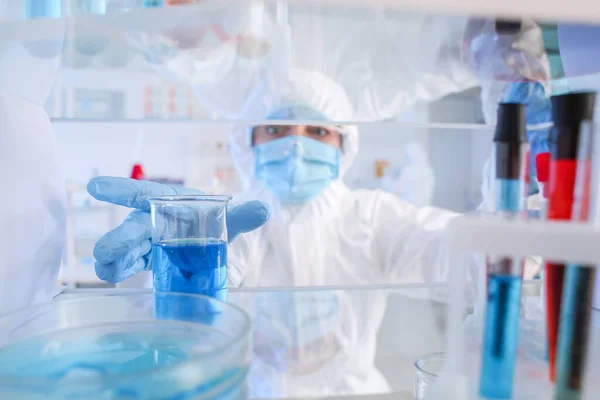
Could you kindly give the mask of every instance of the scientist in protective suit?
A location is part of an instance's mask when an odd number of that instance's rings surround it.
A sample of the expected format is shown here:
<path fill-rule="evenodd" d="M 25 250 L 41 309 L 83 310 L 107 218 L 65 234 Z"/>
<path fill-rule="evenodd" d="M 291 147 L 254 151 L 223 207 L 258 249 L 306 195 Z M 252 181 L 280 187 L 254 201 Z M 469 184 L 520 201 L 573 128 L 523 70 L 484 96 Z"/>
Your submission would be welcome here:
<path fill-rule="evenodd" d="M 444 264 L 443 237 L 444 229 L 458 214 L 432 207 L 418 208 L 392 194 L 379 190 L 350 190 L 341 179 L 351 166 L 359 149 L 357 127 L 332 125 L 331 121 L 352 120 L 352 106 L 341 87 L 320 73 L 293 69 L 288 85 L 267 87 L 245 110 L 245 115 L 259 117 L 272 121 L 273 125 L 236 127 L 231 135 L 232 156 L 247 189 L 239 199 L 247 202 L 230 210 L 228 226 L 232 235 L 258 227 L 270 217 L 270 222 L 254 231 L 239 235 L 231 242 L 228 252 L 228 273 L 231 286 L 268 287 L 356 285 L 396 282 L 438 282 L 446 280 L 448 273 Z M 278 300 L 282 310 L 274 309 L 273 301 L 258 298 L 255 305 L 255 342 L 258 347 L 252 372 L 267 382 L 280 382 L 275 386 L 257 389 L 257 395 L 306 395 L 375 393 L 388 391 L 387 382 L 374 366 L 377 333 L 385 312 L 386 295 L 348 298 L 341 293 L 324 291 L 318 295 L 295 293 Z M 195 193 L 191 190 L 119 178 L 99 177 L 89 181 L 88 190 L 96 199 L 137 208 L 120 226 L 100 239 L 95 247 L 96 271 L 99 277 L 110 282 L 118 282 L 150 267 L 150 240 L 151 224 L 146 199 L 152 196 Z M 315 126 L 277 125 L 277 120 L 300 120 L 323 121 Z M 288 322 L 279 328 L 272 325 L 271 313 L 284 314 Z M 269 348 L 266 343 L 279 343 L 278 349 Z M 313 312 L 313 318 L 302 317 Z"/>
<path fill-rule="evenodd" d="M 291 71 L 288 83 L 266 83 L 244 110 L 244 117 L 269 119 L 273 124 L 261 126 L 237 126 L 231 134 L 232 155 L 247 190 L 238 199 L 247 202 L 231 209 L 228 225 L 232 239 L 227 257 L 230 286 L 268 287 L 357 285 L 369 283 L 410 282 L 439 282 L 447 279 L 444 230 L 458 214 L 433 207 L 418 208 L 396 196 L 379 190 L 351 190 L 341 181 L 359 151 L 357 127 L 333 125 L 331 121 L 353 120 L 352 105 L 341 87 L 321 73 L 295 69 Z M 365 394 L 388 391 L 388 384 L 374 365 L 377 333 L 385 312 L 386 296 L 349 297 L 342 292 L 321 291 L 317 294 L 297 292 L 274 297 L 268 294 L 255 298 L 255 358 L 251 373 L 260 384 L 252 385 L 256 396 L 294 396 Z M 198 193 L 191 189 L 177 188 L 117 178 L 101 177 L 90 181 L 88 189 L 96 199 L 136 208 L 123 224 L 99 240 L 95 250 L 98 277 L 111 282 L 119 282 L 141 271 L 150 269 L 150 220 L 146 198 L 161 195 Z M 528 75 L 530 69 L 520 68 L 511 83 L 501 85 L 504 96 L 488 96 L 490 105 L 518 98 L 525 103 L 541 98 L 536 74 Z M 496 65 L 484 63 L 491 57 L 481 57 L 473 69 L 480 71 L 490 68 L 492 76 L 482 75 L 489 83 L 507 73 L 496 74 Z M 529 124 L 549 116 L 549 108 L 530 106 Z M 531 58 L 523 58 L 525 67 L 531 66 L 530 60 L 541 60 L 541 70 L 548 70 L 543 51 Z M 494 37 L 498 34 L 484 25 L 472 36 L 476 38 Z M 278 120 L 304 120 L 319 122 L 310 126 L 277 124 Z M 512 37 L 502 42 L 520 55 Z M 473 41 L 473 54 L 477 54 L 479 41 Z M 532 35 L 534 47 L 539 44 L 539 36 Z M 507 60 L 499 59 L 496 64 L 505 67 Z M 508 54 L 492 47 L 493 54 Z M 525 23 L 522 32 L 532 32 Z M 475 275 L 474 265 L 467 273 Z M 532 36 L 516 34 L 519 39 Z"/>
<path fill-rule="evenodd" d="M 229 254 L 229 278 L 234 286 L 298 286 L 373 283 L 396 281 L 408 282 L 442 281 L 448 272 L 440 268 L 437 246 L 444 227 L 459 214 L 432 207 L 417 208 L 393 195 L 380 190 L 350 190 L 341 179 L 351 166 L 358 151 L 358 129 L 354 126 L 337 126 L 328 121 L 347 120 L 353 116 L 351 106 L 341 87 L 320 73 L 293 69 L 288 87 L 268 90 L 244 111 L 246 115 L 262 115 L 265 119 L 273 121 L 273 125 L 235 128 L 231 135 L 232 157 L 247 189 L 235 200 L 243 204 L 230 208 L 228 216 L 228 228 L 232 237 Z M 114 177 L 96 177 L 89 182 L 88 191 L 97 199 L 137 209 L 121 225 L 101 238 L 95 246 L 96 272 L 100 278 L 110 282 L 119 282 L 150 267 L 150 219 L 146 199 L 153 196 L 200 193 L 196 190 Z M 321 126 L 293 126 L 277 125 L 277 120 L 300 120 L 323 121 Z M 242 235 L 237 235 L 259 227 L 270 218 L 269 223 L 253 232 Z"/>

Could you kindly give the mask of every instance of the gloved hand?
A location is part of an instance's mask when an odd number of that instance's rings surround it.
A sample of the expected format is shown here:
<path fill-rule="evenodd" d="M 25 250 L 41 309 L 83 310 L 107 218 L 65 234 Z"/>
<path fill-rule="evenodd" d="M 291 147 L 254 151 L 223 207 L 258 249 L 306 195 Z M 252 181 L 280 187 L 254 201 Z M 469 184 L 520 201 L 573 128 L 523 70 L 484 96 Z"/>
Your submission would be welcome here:
<path fill-rule="evenodd" d="M 95 199 L 135 209 L 118 227 L 102 236 L 97 242 L 94 249 L 96 275 L 101 279 L 111 283 L 118 283 L 132 276 L 138 272 L 151 269 L 151 238 L 152 226 L 148 198 L 173 195 L 202 195 L 200 191 L 193 189 L 164 185 L 152 182 L 115 177 L 95 177 L 88 183 L 87 190 Z M 270 214 L 268 207 L 260 201 L 249 201 L 236 206 L 229 206 L 227 218 L 228 237 L 230 242 L 239 234 L 257 229 L 268 221 Z"/>

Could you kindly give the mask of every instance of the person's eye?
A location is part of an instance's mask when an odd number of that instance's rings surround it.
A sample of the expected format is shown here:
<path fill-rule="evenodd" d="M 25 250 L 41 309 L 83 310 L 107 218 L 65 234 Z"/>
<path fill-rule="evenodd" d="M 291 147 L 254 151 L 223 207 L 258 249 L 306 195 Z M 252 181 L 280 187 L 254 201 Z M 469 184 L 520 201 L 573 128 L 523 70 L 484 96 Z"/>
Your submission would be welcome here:
<path fill-rule="evenodd" d="M 309 133 L 312 135 L 317 136 L 322 138 L 327 136 L 331 133 L 328 129 L 320 127 L 310 127 L 309 129 Z"/>
<path fill-rule="evenodd" d="M 283 130 L 278 126 L 267 126 L 265 130 L 268 135 L 275 136 L 283 132 Z"/>

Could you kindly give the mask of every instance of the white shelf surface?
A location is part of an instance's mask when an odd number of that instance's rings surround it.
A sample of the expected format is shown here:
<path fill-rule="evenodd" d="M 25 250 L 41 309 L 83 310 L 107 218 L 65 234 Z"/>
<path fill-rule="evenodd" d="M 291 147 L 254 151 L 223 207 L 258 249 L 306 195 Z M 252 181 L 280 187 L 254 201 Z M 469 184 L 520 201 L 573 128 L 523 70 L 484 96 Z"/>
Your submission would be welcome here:
<path fill-rule="evenodd" d="M 495 16 L 511 18 L 517 17 L 522 18 L 526 17 L 554 21 L 568 21 L 594 23 L 600 23 L 600 3 L 594 0 L 577 0 L 569 1 L 568 5 L 562 0 L 425 0 L 295 0 L 289 0 L 290 3 L 301 4 L 313 4 L 337 6 L 341 7 L 354 6 L 359 7 L 367 5 L 372 6 L 379 6 L 425 12 L 433 14 Z"/>
<path fill-rule="evenodd" d="M 350 7 L 373 8 L 383 7 L 411 11 L 421 11 L 436 15 L 468 15 L 531 18 L 555 21 L 575 21 L 593 23 L 600 23 L 600 3 L 594 0 L 570 0 L 567 7 L 563 0 L 381 0 L 288 0 L 288 4 L 324 7 L 336 7 L 342 9 Z M 123 12 L 104 15 L 79 15 L 67 18 L 68 23 L 76 23 L 91 30 L 99 24 L 120 29 L 156 32 L 198 25 L 198 16 L 202 16 L 202 23 L 220 22 L 223 17 L 244 4 L 248 4 L 250 0 L 208 0 L 199 5 L 192 5 L 146 9 L 139 8 Z M 27 30 L 23 24 L 2 23 L 3 27 L 0 32 L 8 28 L 13 29 L 20 26 L 24 28 L 19 34 L 30 38 L 41 35 L 45 29 L 64 23 L 59 20 L 40 19 L 35 21 L 26 21 Z M 277 0 L 266 0 L 265 3 L 277 4 Z"/>
<path fill-rule="evenodd" d="M 567 221 L 561 222 L 529 221 L 504 221 L 491 218 L 474 218 L 466 217 L 455 220 L 450 226 L 449 235 L 457 249 L 466 252 L 478 252 L 519 257 L 525 257 L 533 255 L 557 261 L 595 265 L 600 264 L 600 227 L 595 227 L 591 224 L 575 223 Z"/>
<path fill-rule="evenodd" d="M 93 265 L 79 265 L 75 267 L 69 266 L 61 266 L 58 278 L 58 282 L 63 283 L 70 285 L 81 284 L 90 284 L 103 283 L 96 275 L 95 270 Z"/>

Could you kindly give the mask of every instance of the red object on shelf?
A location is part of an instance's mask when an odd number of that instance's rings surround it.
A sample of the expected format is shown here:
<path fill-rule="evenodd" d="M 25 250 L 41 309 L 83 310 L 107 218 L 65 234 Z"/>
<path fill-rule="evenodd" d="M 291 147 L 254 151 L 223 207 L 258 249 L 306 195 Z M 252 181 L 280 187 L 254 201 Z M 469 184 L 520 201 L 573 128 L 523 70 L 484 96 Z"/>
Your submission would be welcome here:
<path fill-rule="evenodd" d="M 547 185 L 549 180 L 550 162 L 550 152 L 543 152 L 545 153 L 540 153 L 536 155 L 536 162 L 537 180 L 543 184 L 543 195 L 546 199 L 549 195 L 549 185 Z"/>
<path fill-rule="evenodd" d="M 137 163 L 133 165 L 132 170 L 130 177 L 132 179 L 139 180 L 143 180 L 145 175 L 144 176 L 144 171 L 142 165 L 138 163 Z"/>
<path fill-rule="evenodd" d="M 537 177 L 539 182 L 547 183 L 549 179 L 550 161 L 550 152 L 543 152 L 545 153 L 540 153 L 536 155 L 536 161 Z"/>

